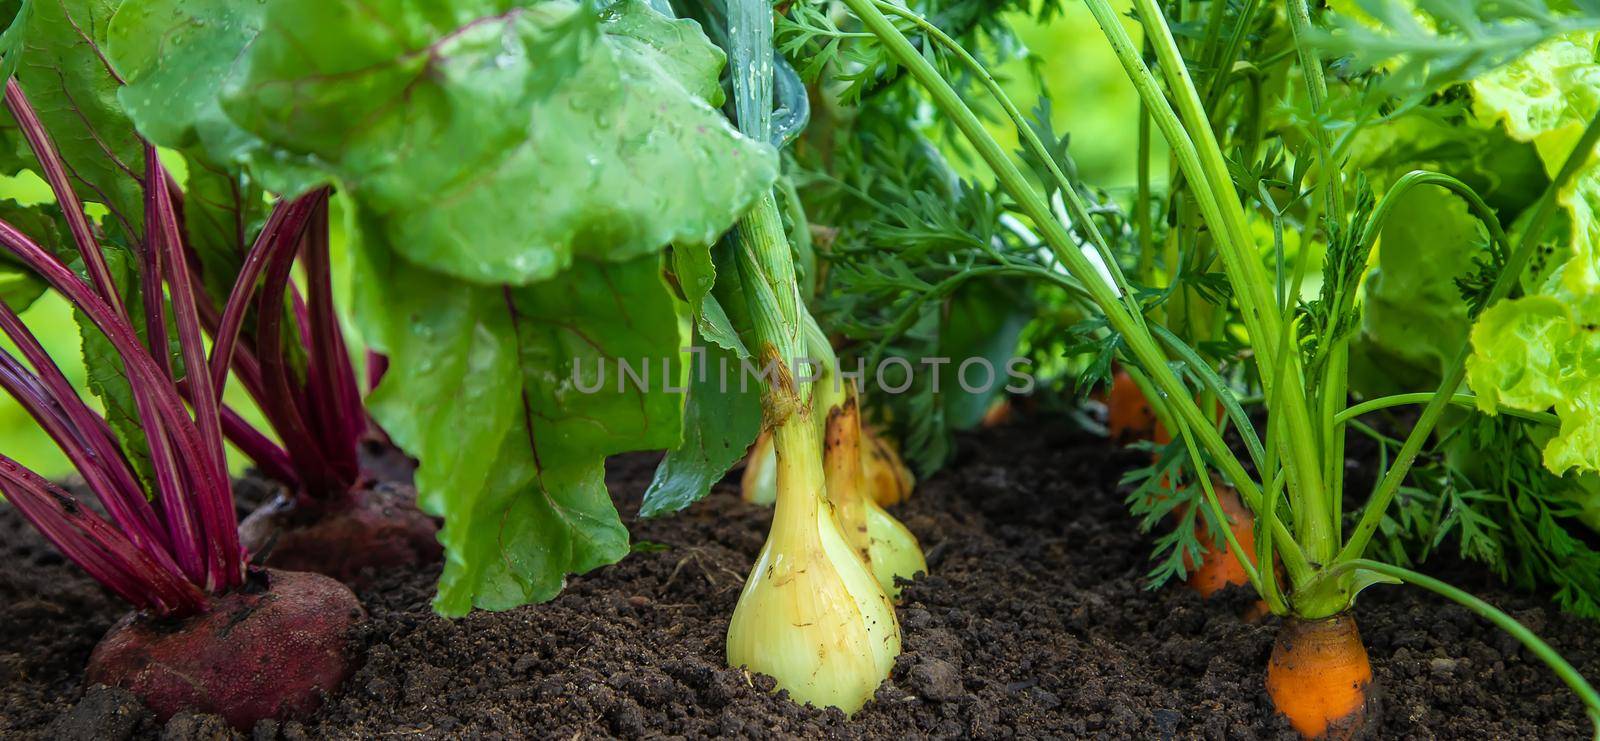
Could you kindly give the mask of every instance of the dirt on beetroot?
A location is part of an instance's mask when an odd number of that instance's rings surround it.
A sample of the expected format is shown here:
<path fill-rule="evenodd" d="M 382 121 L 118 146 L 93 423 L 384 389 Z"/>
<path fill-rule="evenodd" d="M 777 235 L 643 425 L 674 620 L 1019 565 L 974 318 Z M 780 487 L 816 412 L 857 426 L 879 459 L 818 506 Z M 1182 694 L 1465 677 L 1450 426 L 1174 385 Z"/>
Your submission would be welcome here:
<path fill-rule="evenodd" d="M 724 666 L 723 636 L 744 577 L 765 536 L 771 511 L 740 502 L 731 482 L 682 515 L 643 522 L 631 518 L 654 467 L 653 456 L 615 458 L 607 476 L 638 546 L 624 562 L 577 578 L 551 603 L 451 620 L 434 617 L 429 606 L 438 566 L 378 574 L 359 594 L 370 616 L 356 647 L 365 664 L 317 714 L 299 721 L 261 723 L 250 734 L 235 734 L 216 717 L 181 714 L 162 725 L 120 690 L 83 687 L 83 667 L 95 643 L 125 611 L 114 599 L 56 555 L 8 509 L 0 509 L 0 732 L 6 738 L 273 738 L 683 736 L 920 737 L 1293 738 L 1292 730 L 1272 714 L 1262 681 L 1277 621 L 1244 622 L 1254 597 L 1237 589 L 1205 602 L 1184 588 L 1144 589 L 1150 543 L 1126 513 L 1116 480 L 1141 459 L 1060 420 L 1042 420 L 964 436 L 956 462 L 893 510 L 922 541 L 932 573 L 907 587 L 899 612 L 906 650 L 875 700 L 854 717 L 792 704 L 768 692 L 771 682 Z M 1416 589 L 1377 586 L 1362 596 L 1356 613 L 1372 657 L 1377 703 L 1366 736 L 1389 738 L 1579 738 L 1590 731 L 1579 704 L 1561 683 L 1516 642 L 1464 609 Z M 1489 599 L 1541 634 L 1589 677 L 1600 676 L 1600 635 L 1591 624 L 1559 613 L 1541 597 L 1508 591 L 1479 568 L 1438 558 L 1424 569 Z"/>

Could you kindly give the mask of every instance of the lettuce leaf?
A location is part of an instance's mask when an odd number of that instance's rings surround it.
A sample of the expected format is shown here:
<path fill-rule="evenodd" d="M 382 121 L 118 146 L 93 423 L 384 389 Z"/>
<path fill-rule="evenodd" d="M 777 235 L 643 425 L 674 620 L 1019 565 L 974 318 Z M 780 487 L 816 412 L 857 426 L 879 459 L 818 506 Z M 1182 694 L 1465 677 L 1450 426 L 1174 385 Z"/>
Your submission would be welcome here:
<path fill-rule="evenodd" d="M 1524 295 L 1486 308 L 1471 332 L 1473 355 L 1468 362 L 1468 381 L 1482 410 L 1493 415 L 1502 406 L 1527 410 L 1553 409 L 1560 419 L 1560 430 L 1544 447 L 1545 465 L 1554 472 L 1600 471 L 1600 213 L 1600 163 L 1592 160 L 1558 196 L 1571 228 L 1568 238 L 1545 248 L 1537 280 Z M 1534 143 L 1548 173 L 1552 174 L 1565 162 L 1584 126 L 1600 108 L 1600 63 L 1595 50 L 1600 34 L 1574 34 L 1544 43 L 1519 59 L 1473 82 L 1474 110 L 1480 120 L 1499 122 L 1513 139 Z"/>
<path fill-rule="evenodd" d="M 1358 351 L 1364 363 L 1382 370 L 1362 374 L 1361 389 L 1367 393 L 1432 390 L 1454 360 L 1469 331 L 1468 307 L 1454 281 L 1471 269 L 1470 255 L 1479 254 L 1488 236 L 1461 198 L 1442 189 L 1427 187 L 1410 190 L 1396 206 L 1397 217 L 1387 220 L 1382 229 L 1377 258 L 1364 286 L 1363 331 Z"/>

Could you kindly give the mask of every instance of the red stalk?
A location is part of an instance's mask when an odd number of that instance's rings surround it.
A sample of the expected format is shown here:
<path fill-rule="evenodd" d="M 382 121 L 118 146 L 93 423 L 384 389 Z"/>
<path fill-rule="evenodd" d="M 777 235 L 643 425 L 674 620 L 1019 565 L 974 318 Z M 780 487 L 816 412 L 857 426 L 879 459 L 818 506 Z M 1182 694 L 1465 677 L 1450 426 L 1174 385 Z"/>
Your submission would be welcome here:
<path fill-rule="evenodd" d="M 105 301 L 116 315 L 127 317 L 126 312 L 83 206 L 72 188 L 65 164 L 24 93 L 14 78 L 6 82 L 5 101 L 40 164 L 41 173 L 49 185 L 66 219 L 71 234 L 84 261 L 87 272 L 100 298 Z"/>
<path fill-rule="evenodd" d="M 207 583 L 201 544 L 204 534 L 184 490 L 185 479 L 181 464 L 171 447 L 173 443 L 198 454 L 205 449 L 193 421 L 189 418 L 172 382 L 157 366 L 128 323 L 73 272 L 12 226 L 0 221 L 0 246 L 4 246 L 85 314 L 106 336 L 125 365 L 140 418 L 147 433 L 167 529 L 179 564 L 196 583 Z M 217 537 L 237 539 L 237 533 L 217 532 Z"/>
<path fill-rule="evenodd" d="M 28 372 L 7 353 L 0 353 L 0 360 L 7 372 L 6 387 L 59 444 L 114 519 L 127 525 L 130 539 L 138 546 L 165 545 L 167 541 L 155 514 L 104 421 L 85 405 L 65 377 L 10 307 L 0 301 L 0 330 L 9 336 L 38 371 L 37 376 Z"/>
<path fill-rule="evenodd" d="M 227 301 L 214 338 L 210 367 L 213 382 L 219 390 L 224 387 L 229 367 L 233 364 L 240 333 L 258 282 L 269 261 L 285 250 L 291 253 L 307 228 L 312 207 L 317 201 L 327 199 L 327 189 L 319 189 L 287 203 L 280 203 L 271 213 L 266 224 L 247 254 Z M 256 373 L 258 384 L 246 384 L 256 389 L 261 387 L 258 367 Z"/>
<path fill-rule="evenodd" d="M 204 480 L 193 482 L 201 510 L 200 518 L 209 536 L 202 541 L 208 546 L 207 585 L 213 589 L 242 582 L 243 576 L 231 490 L 222 443 L 219 389 L 208 373 L 204 342 L 193 294 L 188 289 L 191 282 L 166 177 L 154 147 L 146 144 L 146 182 L 161 184 L 147 189 L 146 227 L 154 265 L 166 267 L 171 272 L 163 276 L 171 290 L 174 317 L 183 361 L 193 381 L 189 384 L 201 445 L 196 452 L 205 457 L 204 465 L 190 468 L 192 475 Z"/>
<path fill-rule="evenodd" d="M 264 475 L 288 485 L 292 488 L 300 485 L 298 475 L 294 469 L 289 454 L 280 446 L 247 422 L 240 414 L 231 408 L 223 406 L 223 434 L 245 455 L 254 461 Z"/>
<path fill-rule="evenodd" d="M 342 493 L 354 482 L 343 480 L 324 454 L 319 439 L 311 430 L 301 411 L 307 406 L 304 397 L 295 386 L 284 346 L 283 315 L 295 254 L 292 250 L 276 255 L 267 267 L 265 280 L 258 300 L 257 319 L 258 350 L 261 361 L 265 395 L 263 410 L 273 421 L 308 490 L 321 494 Z"/>
<path fill-rule="evenodd" d="M 306 319 L 301 323 L 310 329 L 310 377 L 307 384 L 311 397 L 311 411 L 317 418 L 317 426 L 324 434 L 326 450 L 336 457 L 334 462 L 341 477 L 353 483 L 359 474 L 357 447 L 366 426 L 366 416 L 353 368 L 337 317 L 331 283 L 331 260 L 328 239 L 328 202 L 322 201 L 313 212 L 301 255 L 309 296 Z"/>
<path fill-rule="evenodd" d="M 5 482 L 8 498 L 24 517 L 71 559 L 97 580 L 134 605 L 167 614 L 185 614 L 199 611 L 204 606 L 205 596 L 194 584 L 186 580 L 177 565 L 160 548 L 141 549 L 80 504 L 74 497 L 5 456 L 0 455 L 0 481 Z"/>

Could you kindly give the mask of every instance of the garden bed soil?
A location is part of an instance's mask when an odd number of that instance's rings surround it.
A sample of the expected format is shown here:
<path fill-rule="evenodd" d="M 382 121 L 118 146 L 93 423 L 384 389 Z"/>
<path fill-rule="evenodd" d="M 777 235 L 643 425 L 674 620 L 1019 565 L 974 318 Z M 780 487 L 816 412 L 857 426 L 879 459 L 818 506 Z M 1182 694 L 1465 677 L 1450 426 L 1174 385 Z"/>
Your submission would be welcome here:
<path fill-rule="evenodd" d="M 794 705 L 766 691 L 771 681 L 724 667 L 723 642 L 728 618 L 770 521 L 770 511 L 741 503 L 730 483 L 681 516 L 636 523 L 631 516 L 654 468 L 652 456 L 621 457 L 610 464 L 609 482 L 640 546 L 623 563 L 574 578 L 560 597 L 548 604 L 445 621 L 428 609 L 437 568 L 380 574 L 360 595 L 371 617 L 357 647 L 365 665 L 319 713 L 302 721 L 262 724 L 243 736 L 258 738 L 723 736 L 904 737 L 1290 738 L 1293 732 L 1272 713 L 1261 683 L 1277 619 L 1251 624 L 1238 618 L 1254 600 L 1239 589 L 1206 603 L 1184 589 L 1145 590 L 1150 544 L 1124 510 L 1116 480 L 1140 459 L 1058 419 L 975 433 L 962 438 L 957 461 L 895 510 L 923 542 L 933 574 L 908 587 L 900 610 L 905 650 L 890 680 L 856 717 Z M 1589 733 L 1580 705 L 1546 668 L 1509 638 L 1467 611 L 1417 589 L 1377 586 L 1362 596 L 1358 615 L 1378 686 L 1370 736 L 1420 738 L 1580 738 Z M 182 715 L 160 725 L 120 690 L 82 687 L 82 669 L 93 645 L 124 611 L 117 602 L 55 554 L 7 508 L 0 515 L 0 731 L 5 738 L 227 738 L 231 733 L 214 717 Z M 1479 568 L 1439 559 L 1425 569 L 1482 595 L 1538 631 L 1587 675 L 1600 678 L 1600 630 L 1556 611 L 1546 600 L 1501 589 Z"/>

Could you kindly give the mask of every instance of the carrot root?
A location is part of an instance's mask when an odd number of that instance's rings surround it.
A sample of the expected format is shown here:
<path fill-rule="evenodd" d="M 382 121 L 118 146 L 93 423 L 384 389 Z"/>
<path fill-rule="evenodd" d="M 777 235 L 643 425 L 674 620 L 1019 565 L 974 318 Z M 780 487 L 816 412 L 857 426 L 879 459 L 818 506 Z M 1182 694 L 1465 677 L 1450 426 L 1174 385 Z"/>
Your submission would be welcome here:
<path fill-rule="evenodd" d="M 1303 737 L 1311 739 L 1349 739 L 1365 724 L 1372 676 L 1369 659 L 1353 617 L 1346 613 L 1311 621 L 1287 617 L 1279 630 L 1268 666 L 1266 687 L 1275 707 Z"/>
<path fill-rule="evenodd" d="M 1205 598 L 1209 598 L 1229 586 L 1249 585 L 1248 575 L 1237 554 L 1227 547 L 1225 539 L 1220 547 L 1210 547 L 1199 564 L 1190 563 L 1186 585 Z M 1253 516 L 1240 500 L 1236 491 L 1213 477 L 1219 503 L 1228 519 L 1228 527 L 1245 552 L 1253 552 L 1255 547 Z M 1202 522 L 1196 525 L 1197 534 L 1203 543 L 1213 543 L 1212 535 Z"/>
<path fill-rule="evenodd" d="M 1015 417 L 1013 404 L 1009 398 L 1002 397 L 995 400 L 986 411 L 981 421 L 980 427 L 987 429 L 1008 425 Z"/>
<path fill-rule="evenodd" d="M 1106 400 L 1108 413 L 1107 420 L 1107 429 L 1111 440 L 1121 443 L 1155 439 L 1157 435 L 1159 424 L 1150 406 L 1129 374 L 1119 368 L 1114 374 L 1111 388 Z"/>

